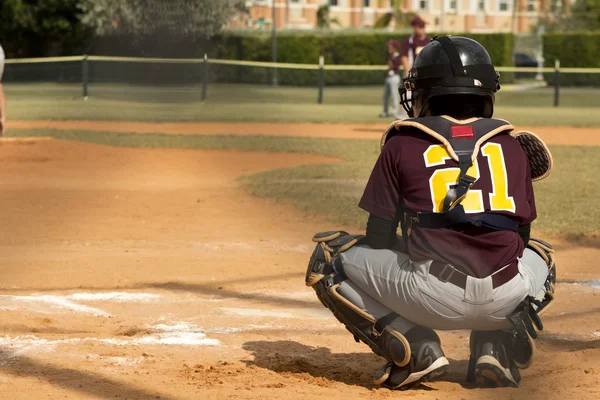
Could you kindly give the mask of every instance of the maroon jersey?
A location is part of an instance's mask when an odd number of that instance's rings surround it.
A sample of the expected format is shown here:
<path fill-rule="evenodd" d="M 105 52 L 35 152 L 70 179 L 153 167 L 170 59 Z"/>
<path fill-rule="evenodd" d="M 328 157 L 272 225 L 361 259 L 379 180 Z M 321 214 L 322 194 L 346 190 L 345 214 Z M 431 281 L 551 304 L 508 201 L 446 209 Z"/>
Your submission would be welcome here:
<path fill-rule="evenodd" d="M 401 48 L 400 56 L 404 56 L 409 58 L 409 63 L 411 67 L 416 57 L 425 46 L 431 42 L 431 38 L 427 36 L 420 38 L 413 34 L 404 39 Z"/>
<path fill-rule="evenodd" d="M 402 211 L 409 213 L 439 211 L 447 191 L 455 182 L 459 174 L 458 163 L 450 158 L 444 146 L 437 140 L 416 129 L 403 127 L 401 133 L 389 138 L 374 167 L 359 206 L 373 215 L 389 220 L 400 219 Z M 536 212 L 528 158 L 519 143 L 506 132 L 489 139 L 480 149 L 469 175 L 478 178 L 462 204 L 466 212 L 475 216 L 482 212 L 503 214 L 515 219 L 519 225 L 530 224 L 536 217 Z M 474 277 L 486 277 L 522 256 L 524 244 L 517 232 L 504 230 L 496 231 L 481 227 L 471 226 L 461 229 L 427 229 L 415 225 L 408 237 L 408 250 L 410 258 L 415 261 L 431 259 L 452 264 L 458 269 Z"/>
<path fill-rule="evenodd" d="M 401 58 L 400 53 L 396 52 L 394 53 L 389 55 L 388 60 L 388 71 L 389 75 L 399 74 L 400 67 L 401 63 Z"/>

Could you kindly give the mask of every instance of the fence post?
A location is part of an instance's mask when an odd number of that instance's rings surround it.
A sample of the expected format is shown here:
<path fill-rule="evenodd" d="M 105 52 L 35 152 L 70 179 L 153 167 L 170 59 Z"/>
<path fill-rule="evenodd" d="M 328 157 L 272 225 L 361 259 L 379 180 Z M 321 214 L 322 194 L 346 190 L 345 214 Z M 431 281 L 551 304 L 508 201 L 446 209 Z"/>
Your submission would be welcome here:
<path fill-rule="evenodd" d="M 324 83 L 325 85 L 324 78 L 324 56 L 321 55 L 319 58 L 319 85 L 318 100 L 318 104 L 322 104 L 323 103 L 323 99 Z"/>
<path fill-rule="evenodd" d="M 83 92 L 84 100 L 88 100 L 88 91 L 89 71 L 88 60 L 88 56 L 87 54 L 83 56 L 82 63 L 82 74 Z"/>
<path fill-rule="evenodd" d="M 559 105 L 560 80 L 560 62 L 557 58 L 557 60 L 555 60 L 555 66 L 554 87 L 554 107 L 558 107 Z"/>
<path fill-rule="evenodd" d="M 277 26 L 276 17 L 277 16 L 276 9 L 276 0 L 272 0 L 272 18 L 271 22 L 272 28 L 271 33 L 272 61 L 274 64 L 277 63 L 277 39 L 276 30 Z M 278 87 L 279 84 L 278 79 L 278 71 L 276 66 L 274 65 L 272 69 L 272 87 Z"/>
<path fill-rule="evenodd" d="M 204 61 L 203 65 L 204 65 L 203 77 L 202 98 L 202 102 L 203 104 L 206 100 L 207 96 L 208 73 L 208 58 L 206 52 L 204 55 Z"/>

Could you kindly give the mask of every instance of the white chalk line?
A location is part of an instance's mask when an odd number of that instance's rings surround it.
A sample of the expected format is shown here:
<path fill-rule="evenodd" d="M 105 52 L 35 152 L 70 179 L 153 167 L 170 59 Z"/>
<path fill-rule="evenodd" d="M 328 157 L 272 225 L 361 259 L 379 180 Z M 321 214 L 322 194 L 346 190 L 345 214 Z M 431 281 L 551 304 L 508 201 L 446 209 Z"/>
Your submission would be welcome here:
<path fill-rule="evenodd" d="M 111 314 L 100 309 L 76 303 L 68 299 L 69 298 L 64 296 L 48 295 L 13 296 L 1 295 L 0 299 L 7 299 L 11 301 L 40 304 L 43 304 L 51 307 L 68 310 L 79 313 L 90 314 L 96 316 L 107 317 Z M 48 310 L 41 310 L 41 312 L 48 312 Z"/>
<path fill-rule="evenodd" d="M 57 346 L 64 345 L 88 343 L 97 343 L 114 346 L 149 345 L 201 346 L 218 346 L 221 344 L 219 340 L 207 337 L 206 333 L 200 328 L 186 324 L 170 325 L 160 324 L 149 328 L 154 332 L 139 337 L 125 338 L 95 338 L 91 337 L 83 338 L 47 339 L 40 338 L 34 335 L 22 335 L 13 337 L 9 336 L 0 336 L 0 345 L 12 351 L 13 357 L 29 351 L 44 352 L 53 351 Z"/>
<path fill-rule="evenodd" d="M 81 304 L 87 302 L 148 303 L 160 300 L 162 302 L 168 301 L 173 303 L 188 302 L 222 302 L 224 298 L 218 299 L 192 297 L 183 299 L 172 298 L 167 300 L 162 295 L 150 293 L 110 292 L 89 293 L 83 292 L 66 295 L 47 294 L 17 295 L 0 295 L 0 310 L 5 311 L 16 311 L 24 308 L 21 304 L 28 304 L 28 310 L 44 314 L 53 314 L 61 310 L 101 317 L 110 317 L 111 313 L 97 307 Z M 278 310 L 253 310 L 234 309 L 224 311 L 232 314 L 246 316 L 269 316 L 279 318 L 294 318 L 313 317 L 320 318 L 320 311 L 308 309 Z M 291 292 L 279 291 L 266 291 L 245 291 L 240 293 L 244 294 L 275 295 L 285 299 L 309 299 L 314 298 L 313 292 L 309 290 Z"/>
<path fill-rule="evenodd" d="M 551 339 L 563 341 L 572 342 L 589 339 L 598 338 L 600 337 L 600 331 L 593 331 L 595 332 L 582 333 L 578 333 L 574 335 L 561 334 L 547 333 L 546 334 L 542 333 L 541 338 L 544 339 Z"/>
<path fill-rule="evenodd" d="M 162 297 L 156 294 L 146 293 L 110 292 L 103 293 L 78 293 L 67 295 L 0 295 L 0 300 L 7 300 L 11 302 L 18 302 L 30 304 L 43 304 L 52 308 L 72 311 L 78 313 L 88 314 L 101 317 L 108 317 L 112 314 L 98 308 L 77 303 L 79 302 L 112 301 L 120 303 L 127 302 L 150 302 Z M 2 306 L 1 310 L 14 310 L 18 308 L 12 306 Z M 42 313 L 50 313 L 49 309 L 38 309 L 36 311 Z"/>
<path fill-rule="evenodd" d="M 128 302 L 147 302 L 161 298 L 162 296 L 157 294 L 145 293 L 114 292 L 109 292 L 107 293 L 77 293 L 66 296 L 69 299 L 77 301 L 105 301 Z"/>
<path fill-rule="evenodd" d="M 224 328 L 204 329 L 188 322 L 175 321 L 170 324 L 162 323 L 147 327 L 151 333 L 131 338 L 95 338 L 91 337 L 81 338 L 46 339 L 32 335 L 8 336 L 0 336 L 0 346 L 12 351 L 8 358 L 14 358 L 26 352 L 50 352 L 55 350 L 57 346 L 90 343 L 98 343 L 113 346 L 120 346 L 145 345 L 156 346 L 160 345 L 197 347 L 204 346 L 221 346 L 221 342 L 217 339 L 207 337 L 207 334 L 233 334 L 241 332 L 274 328 L 274 325 L 248 325 L 242 328 Z"/>
<path fill-rule="evenodd" d="M 600 280 L 593 280 L 589 281 L 575 282 L 566 283 L 566 285 L 576 286 L 581 287 L 588 287 L 594 289 L 600 289 Z"/>

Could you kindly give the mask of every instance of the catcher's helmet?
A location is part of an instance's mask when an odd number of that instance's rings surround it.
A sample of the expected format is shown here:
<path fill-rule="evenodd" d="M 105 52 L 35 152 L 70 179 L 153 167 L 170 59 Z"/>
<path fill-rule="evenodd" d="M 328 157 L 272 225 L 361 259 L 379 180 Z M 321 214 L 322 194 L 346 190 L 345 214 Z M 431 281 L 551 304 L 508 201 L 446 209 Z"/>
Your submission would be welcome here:
<path fill-rule="evenodd" d="M 465 97 L 461 101 L 476 103 L 473 109 L 477 110 L 474 116 L 488 118 L 492 117 L 495 100 L 495 94 L 500 88 L 498 72 L 494 69 L 489 54 L 483 46 L 473 39 L 462 37 L 443 36 L 435 38 L 431 43 L 424 47 L 416 58 L 413 67 L 409 72 L 400 89 L 401 104 L 407 112 L 410 117 L 422 117 L 430 110 L 432 101 L 443 106 L 443 96 L 456 96 Z M 410 90 L 411 98 L 406 95 Z M 448 107 L 455 105 L 448 103 Z"/>

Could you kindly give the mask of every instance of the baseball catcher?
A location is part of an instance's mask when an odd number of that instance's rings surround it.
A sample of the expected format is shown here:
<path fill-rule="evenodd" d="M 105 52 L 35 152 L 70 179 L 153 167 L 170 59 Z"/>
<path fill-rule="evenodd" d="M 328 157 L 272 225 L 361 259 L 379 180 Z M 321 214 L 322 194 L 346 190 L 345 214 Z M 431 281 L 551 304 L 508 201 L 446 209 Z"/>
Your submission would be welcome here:
<path fill-rule="evenodd" d="M 423 48 L 400 89 L 401 103 L 411 118 L 395 122 L 386 130 L 381 141 L 381 153 L 374 167 L 359 205 L 369 213 L 365 235 L 353 235 L 340 231 L 317 233 L 312 240 L 318 242 L 307 267 L 306 284 L 314 288 L 319 299 L 349 331 L 387 361 L 375 375 L 375 383 L 399 390 L 438 377 L 447 371 L 449 365 L 435 330 L 471 330 L 468 380 L 495 386 L 518 386 L 521 379 L 519 370 L 530 366 L 534 353 L 534 340 L 543 327 L 540 317 L 553 300 L 556 277 L 553 250 L 546 242 L 530 238 L 531 223 L 537 218 L 532 182 L 547 177 L 552 169 L 552 158 L 545 144 L 532 132 L 516 132 L 509 122 L 492 118 L 499 77 L 485 48 L 475 41 L 464 37 L 439 37 Z M 399 225 L 403 235 L 396 235 Z"/>

